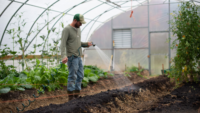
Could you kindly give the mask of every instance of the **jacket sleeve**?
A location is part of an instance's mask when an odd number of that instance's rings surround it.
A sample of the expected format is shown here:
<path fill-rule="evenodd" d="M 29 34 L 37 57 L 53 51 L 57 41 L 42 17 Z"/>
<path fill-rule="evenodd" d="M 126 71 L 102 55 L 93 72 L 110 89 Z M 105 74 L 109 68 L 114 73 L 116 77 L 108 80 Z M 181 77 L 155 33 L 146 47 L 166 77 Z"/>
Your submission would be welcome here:
<path fill-rule="evenodd" d="M 62 32 L 61 41 L 61 46 L 60 44 L 61 52 L 61 57 L 62 59 L 66 57 L 67 57 L 67 53 L 65 52 L 67 52 L 67 48 L 66 44 L 69 36 L 69 33 L 67 28 L 64 28 Z"/>
<path fill-rule="evenodd" d="M 88 47 L 88 42 L 81 42 L 81 47 Z"/>

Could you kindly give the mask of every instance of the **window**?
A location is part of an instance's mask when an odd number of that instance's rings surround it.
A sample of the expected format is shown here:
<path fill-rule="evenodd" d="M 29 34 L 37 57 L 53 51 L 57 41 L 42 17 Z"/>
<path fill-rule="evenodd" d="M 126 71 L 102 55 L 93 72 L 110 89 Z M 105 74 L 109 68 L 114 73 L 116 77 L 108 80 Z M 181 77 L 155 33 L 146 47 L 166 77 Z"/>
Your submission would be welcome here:
<path fill-rule="evenodd" d="M 114 39 L 115 44 L 114 48 L 131 48 L 131 30 L 129 29 L 123 29 L 119 30 L 114 30 L 113 37 L 113 41 Z"/>

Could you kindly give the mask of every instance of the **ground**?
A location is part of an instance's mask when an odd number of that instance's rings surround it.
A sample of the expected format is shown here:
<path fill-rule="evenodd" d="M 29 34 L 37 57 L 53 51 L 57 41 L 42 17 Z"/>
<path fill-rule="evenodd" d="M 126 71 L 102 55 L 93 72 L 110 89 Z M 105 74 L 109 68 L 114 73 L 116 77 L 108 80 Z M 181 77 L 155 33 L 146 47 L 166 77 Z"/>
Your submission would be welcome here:
<path fill-rule="evenodd" d="M 51 104 L 62 104 L 68 102 L 66 87 L 64 85 L 63 90 L 58 90 L 50 92 L 47 91 L 39 97 L 35 99 L 33 95 L 34 94 L 38 97 L 37 90 L 33 89 L 28 89 L 24 91 L 12 91 L 6 94 L 1 94 L 0 97 L 0 113 L 10 113 L 11 110 L 13 113 L 17 112 L 16 108 L 17 106 L 20 110 L 23 108 L 22 103 L 25 105 L 27 105 L 29 104 L 28 99 L 32 101 L 34 100 L 36 100 L 29 105 L 31 106 L 26 107 L 23 111 L 23 112 L 29 110 L 35 109 L 41 107 L 47 106 Z M 138 82 L 145 80 L 145 78 L 140 77 L 133 73 L 130 73 L 131 77 L 128 77 L 129 80 L 127 82 L 127 77 L 125 77 L 121 75 L 123 73 L 115 73 L 115 77 L 109 77 L 106 79 L 100 79 L 97 83 L 93 83 L 89 84 L 87 88 L 83 88 L 81 92 L 81 96 L 83 97 L 87 95 L 93 95 L 101 92 L 106 91 L 109 89 L 118 89 L 130 84 Z"/>
<path fill-rule="evenodd" d="M 47 92 L 43 94 L 32 103 L 28 107 L 24 109 L 25 113 L 170 113 L 198 113 L 198 109 L 200 108 L 200 82 L 195 83 L 191 82 L 187 83 L 183 83 L 182 86 L 176 89 L 174 87 L 174 83 L 169 81 L 171 80 L 165 76 L 154 77 L 149 79 L 142 78 L 131 72 L 131 77 L 128 77 L 128 80 L 122 76 L 122 73 L 115 73 L 115 80 L 112 76 L 107 79 L 102 79 L 94 84 L 90 84 L 87 88 L 83 88 L 81 95 L 79 98 L 67 102 L 67 97 L 66 90 L 57 90 L 53 92 Z M 10 92 L 9 94 L 1 95 L 0 106 L 0 110 L 2 113 L 6 113 L 10 111 L 16 112 L 16 106 L 21 110 L 23 102 L 26 106 L 28 104 L 28 100 L 23 100 L 33 98 L 32 94 L 37 92 L 34 90 L 27 90 L 24 92 Z"/>

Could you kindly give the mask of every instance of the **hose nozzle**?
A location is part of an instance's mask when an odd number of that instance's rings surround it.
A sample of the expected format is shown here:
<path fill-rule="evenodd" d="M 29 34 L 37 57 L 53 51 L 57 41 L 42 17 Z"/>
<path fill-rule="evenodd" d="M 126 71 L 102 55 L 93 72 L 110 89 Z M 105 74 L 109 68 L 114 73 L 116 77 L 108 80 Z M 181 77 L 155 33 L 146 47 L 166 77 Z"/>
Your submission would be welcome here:
<path fill-rule="evenodd" d="M 97 45 L 92 42 L 93 47 Z"/>

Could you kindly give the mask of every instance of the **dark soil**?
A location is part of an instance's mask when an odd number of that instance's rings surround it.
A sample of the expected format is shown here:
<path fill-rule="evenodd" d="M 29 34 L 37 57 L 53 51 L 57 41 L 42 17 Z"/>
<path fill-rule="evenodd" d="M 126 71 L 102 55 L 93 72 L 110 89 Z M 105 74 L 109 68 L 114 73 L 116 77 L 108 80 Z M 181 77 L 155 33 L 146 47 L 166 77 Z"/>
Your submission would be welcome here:
<path fill-rule="evenodd" d="M 8 93 L 0 95 L 0 113 L 10 113 L 11 110 L 13 112 L 11 113 L 15 113 L 17 112 L 16 107 L 18 107 L 21 111 L 23 108 L 22 104 L 24 104 L 26 107 L 29 103 L 28 100 L 35 101 L 33 102 L 27 107 L 22 111 L 19 113 L 24 112 L 30 110 L 36 109 L 40 107 L 48 106 L 51 104 L 57 104 L 57 105 L 66 103 L 67 102 L 68 102 L 67 86 L 63 86 L 63 90 L 61 89 L 49 92 L 47 91 L 45 91 L 45 93 L 40 95 L 38 98 L 34 98 L 33 94 L 36 94 L 34 95 L 38 96 L 37 91 L 36 89 L 28 89 L 24 91 L 12 91 Z M 80 95 L 83 97 L 89 95 L 94 95 L 108 90 L 119 89 L 126 86 L 130 85 L 133 83 L 141 82 L 145 80 L 145 78 L 140 77 L 133 73 L 130 73 L 131 77 L 128 77 L 128 78 L 116 72 L 114 77 L 109 77 L 105 79 L 103 78 L 99 80 L 95 83 L 90 83 L 86 88 L 82 88 L 81 93 Z"/>
<path fill-rule="evenodd" d="M 5 94 L 2 94 L 0 95 L 0 99 L 4 101 L 9 100 L 16 99 L 20 97 L 20 95 L 27 94 L 25 95 L 31 96 L 32 96 L 32 95 L 37 93 L 37 90 L 33 89 L 27 89 L 24 91 L 11 91 Z"/>
<path fill-rule="evenodd" d="M 72 100 L 66 103 L 58 105 L 52 104 L 48 106 L 44 107 L 40 107 L 40 108 L 24 112 L 27 113 L 90 113 L 94 112 L 92 108 L 97 108 L 101 113 L 101 110 L 99 109 L 105 108 L 105 112 L 112 112 L 112 109 L 107 107 L 107 104 L 111 102 L 113 103 L 113 107 L 119 108 L 120 112 L 122 112 L 124 111 L 122 107 L 121 109 L 120 106 L 117 101 L 119 100 L 123 101 L 128 100 L 124 97 L 128 95 L 132 97 L 137 97 L 143 90 L 144 89 L 150 90 L 153 94 L 164 91 L 168 91 L 172 89 L 173 86 L 174 85 L 169 82 L 169 78 L 168 78 L 164 76 L 158 76 L 160 77 L 152 78 L 143 82 L 139 83 L 129 86 L 127 86 L 122 89 L 109 90 L 105 92 L 103 92 L 93 95 L 89 96 L 81 97 L 77 99 Z"/>
<path fill-rule="evenodd" d="M 37 100 L 24 110 L 24 113 L 200 113 L 200 82 L 194 83 L 195 82 L 183 83 L 180 88 L 174 89 L 174 83 L 170 82 L 170 79 L 165 76 L 161 76 L 153 78 L 146 80 L 134 74 L 130 74 L 129 80 L 133 83 L 127 83 L 125 78 L 119 73 L 115 73 L 115 78 L 112 77 L 107 79 L 103 79 L 94 84 L 89 84 L 87 88 L 83 88 L 81 96 L 78 98 L 67 102 L 67 95 L 65 90 L 57 90 L 54 92 L 46 92 L 42 95 L 42 99 Z M 29 99 L 32 94 L 36 94 L 36 90 L 27 90 L 24 92 L 12 92 L 0 96 L 0 102 L 2 102 L 0 105 L 0 113 L 10 113 L 9 111 L 11 110 L 15 113 L 17 107 L 21 108 L 21 101 L 9 103 L 10 102 L 3 103 L 3 101 L 10 101 L 18 99 Z M 52 97 L 54 98 L 47 98 L 45 97 Z M 58 96 L 57 98 L 52 96 Z M 26 102 L 25 105 L 29 105 Z"/>
<path fill-rule="evenodd" d="M 192 82 L 194 83 L 188 82 L 190 83 L 184 83 L 183 86 L 177 89 L 176 89 L 169 94 L 160 99 L 156 106 L 152 106 L 152 108 L 148 110 L 142 111 L 139 113 L 149 113 L 147 112 L 154 113 L 198 113 L 198 108 L 200 108 L 200 82 L 196 83 Z M 200 109 L 199 112 L 200 113 Z"/>

